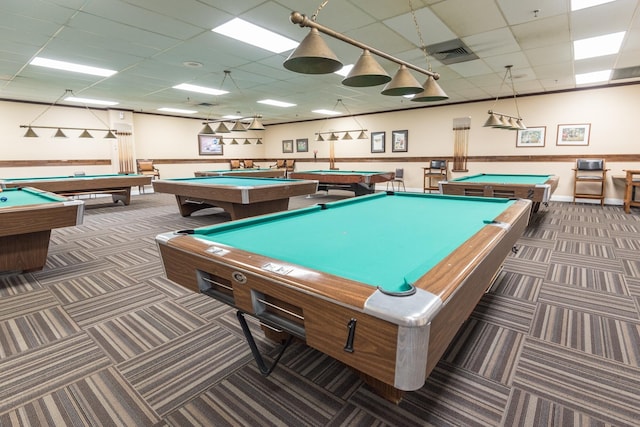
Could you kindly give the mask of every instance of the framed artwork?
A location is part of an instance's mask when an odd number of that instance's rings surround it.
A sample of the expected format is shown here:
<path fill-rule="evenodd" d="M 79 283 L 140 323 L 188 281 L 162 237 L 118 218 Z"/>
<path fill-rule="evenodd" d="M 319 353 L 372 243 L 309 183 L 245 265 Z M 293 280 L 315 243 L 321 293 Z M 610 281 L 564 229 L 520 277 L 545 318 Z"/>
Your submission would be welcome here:
<path fill-rule="evenodd" d="M 386 132 L 371 132 L 371 153 L 384 153 L 386 149 L 385 144 Z"/>
<path fill-rule="evenodd" d="M 558 129 L 556 145 L 573 145 L 584 146 L 589 145 L 590 129 L 590 124 L 576 124 L 574 125 L 558 125 Z"/>
<path fill-rule="evenodd" d="M 306 139 L 296 139 L 296 151 L 299 152 L 308 152 L 308 139 L 304 138 Z"/>
<path fill-rule="evenodd" d="M 546 126 L 541 127 L 529 127 L 526 129 L 517 131 L 516 147 L 545 147 L 545 142 Z"/>
<path fill-rule="evenodd" d="M 283 140 L 282 143 L 282 152 L 285 153 L 293 153 L 294 151 L 293 144 L 293 140 Z"/>
<path fill-rule="evenodd" d="M 199 155 L 223 155 L 223 151 L 222 136 L 217 135 L 203 134 L 199 134 L 198 137 Z"/>
<path fill-rule="evenodd" d="M 408 130 L 400 130 L 398 131 L 392 131 L 392 152 L 408 152 Z"/>

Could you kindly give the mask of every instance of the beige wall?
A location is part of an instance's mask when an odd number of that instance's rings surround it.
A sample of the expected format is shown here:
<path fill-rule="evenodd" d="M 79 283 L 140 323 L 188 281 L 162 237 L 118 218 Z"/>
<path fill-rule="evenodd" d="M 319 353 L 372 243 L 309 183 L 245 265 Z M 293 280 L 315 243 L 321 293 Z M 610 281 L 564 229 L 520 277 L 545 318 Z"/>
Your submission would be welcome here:
<path fill-rule="evenodd" d="M 635 121 L 640 115 L 640 84 L 604 89 L 596 89 L 518 98 L 519 111 L 529 127 L 546 126 L 546 142 L 544 147 L 519 148 L 515 146 L 516 132 L 482 127 L 489 109 L 515 115 L 515 106 L 512 99 L 500 99 L 496 104 L 492 101 L 419 108 L 392 113 L 358 116 L 358 122 L 370 132 L 386 132 L 386 153 L 370 153 L 370 140 L 336 141 L 335 150 L 339 169 L 386 170 L 404 167 L 407 189 L 422 191 L 422 162 L 394 162 L 393 158 L 453 156 L 452 120 L 458 117 L 471 117 L 468 156 L 546 156 L 563 155 L 579 157 L 584 155 L 639 154 L 639 145 Z M 35 130 L 42 136 L 38 139 L 24 138 L 20 124 L 27 124 L 45 110 L 46 106 L 14 102 L 0 102 L 0 127 L 3 137 L 0 143 L 0 177 L 48 176 L 73 173 L 79 168 L 72 166 L 12 167 L 7 161 L 28 160 L 112 159 L 112 166 L 88 166 L 80 168 L 87 173 L 117 173 L 117 144 L 94 131 L 95 139 L 85 140 L 77 138 L 79 131 L 69 131 L 69 139 L 52 139 L 53 130 Z M 210 163 L 222 157 L 198 154 L 197 134 L 202 126 L 202 120 L 126 112 L 91 110 L 113 128 L 132 130 L 136 157 L 158 159 L 187 159 L 191 162 L 160 165 L 163 178 L 191 176 L 194 170 L 228 168 L 228 163 Z M 296 158 L 311 159 L 316 149 L 320 159 L 329 157 L 329 143 L 315 141 L 315 132 L 359 128 L 354 118 L 337 118 L 327 120 L 270 126 L 263 132 L 236 133 L 230 136 L 264 137 L 262 145 L 225 145 L 223 159 Z M 469 174 L 485 172 L 548 173 L 560 175 L 560 184 L 554 196 L 555 200 L 570 200 L 572 192 L 572 162 L 532 162 L 468 162 Z M 84 108 L 53 107 L 36 121 L 37 125 L 104 128 L 103 124 Z M 556 146 L 557 125 L 591 123 L 590 142 L 588 146 Z M 391 153 L 391 130 L 408 130 L 408 152 Z M 282 140 L 308 138 L 310 152 L 282 154 Z M 622 196 L 622 187 L 608 179 L 608 203 L 618 203 Z M 623 169 L 632 168 L 640 169 L 640 162 L 628 163 L 609 162 L 610 175 L 621 175 Z M 319 169 L 329 167 L 326 162 L 298 162 L 297 169 Z M 382 158 L 386 160 L 365 163 L 348 162 L 348 158 Z M 264 160 L 261 166 L 270 166 Z M 403 98 L 397 102 L 410 102 Z"/>

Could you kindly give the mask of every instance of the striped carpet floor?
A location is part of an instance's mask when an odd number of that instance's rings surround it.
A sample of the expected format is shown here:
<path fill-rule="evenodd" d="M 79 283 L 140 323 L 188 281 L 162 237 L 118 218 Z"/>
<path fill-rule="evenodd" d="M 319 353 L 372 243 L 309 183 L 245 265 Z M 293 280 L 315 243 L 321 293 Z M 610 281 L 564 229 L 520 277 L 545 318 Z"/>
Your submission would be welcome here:
<path fill-rule="evenodd" d="M 159 233 L 227 221 L 229 217 L 212 209 L 188 218 L 180 217 L 173 197 L 154 193 L 135 196 L 130 206 L 112 205 L 100 198 L 89 200 L 83 225 L 53 231 L 46 269 L 30 274 L 0 274 L 0 426 L 363 426 L 640 426 L 640 212 L 625 214 L 620 207 L 557 203 L 541 209 L 518 243 L 519 252 L 509 255 L 497 280 L 459 332 L 423 388 L 407 394 L 398 406 L 377 397 L 349 368 L 297 342 L 288 349 L 276 370 L 267 379 L 258 372 L 233 310 L 205 296 L 191 293 L 165 279 L 154 240 Z M 292 199 L 292 208 L 343 198 L 337 193 Z M 277 348 L 264 337 L 257 342 L 262 352 L 273 355 Z M 260 326 L 251 321 L 258 337 Z"/>

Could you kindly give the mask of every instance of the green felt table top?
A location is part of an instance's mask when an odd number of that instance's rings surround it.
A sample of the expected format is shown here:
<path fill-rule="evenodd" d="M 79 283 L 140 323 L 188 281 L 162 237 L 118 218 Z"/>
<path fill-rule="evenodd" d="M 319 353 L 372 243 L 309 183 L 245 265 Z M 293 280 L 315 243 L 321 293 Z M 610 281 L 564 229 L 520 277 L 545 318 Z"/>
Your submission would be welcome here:
<path fill-rule="evenodd" d="M 55 202 L 63 202 L 67 200 L 65 197 L 59 196 L 49 193 L 45 193 L 27 188 L 19 189 L 21 188 L 10 188 L 8 189 L 4 189 L 0 194 L 0 198 L 6 197 L 7 201 L 3 202 L 0 201 L 0 208 L 7 207 L 21 206 Z"/>
<path fill-rule="evenodd" d="M 166 179 L 161 181 L 191 184 L 212 185 L 235 186 L 239 187 L 277 185 L 286 184 L 292 182 L 300 182 L 300 180 L 295 180 L 280 178 L 248 177 L 242 176 L 207 176 L 203 177 L 198 177 L 180 178 Z"/>
<path fill-rule="evenodd" d="M 198 229 L 194 232 L 197 237 L 231 246 L 282 261 L 321 271 L 381 288 L 390 292 L 404 292 L 411 288 L 411 284 L 515 202 L 507 199 L 449 196 L 415 193 L 377 193 L 326 204 L 326 209 L 316 206 L 252 218 Z"/>
<path fill-rule="evenodd" d="M 85 179 L 108 178 L 128 177 L 137 176 L 143 176 L 138 174 L 104 174 L 100 175 L 71 175 L 63 176 L 43 177 L 21 178 L 6 178 L 0 179 L 0 181 L 9 182 L 32 181 L 60 180 L 75 179 Z"/>
<path fill-rule="evenodd" d="M 538 184 L 544 184 L 552 175 L 517 174 L 478 174 L 457 178 L 450 181 L 453 182 L 460 182 L 483 183 L 521 184 L 535 185 Z"/>

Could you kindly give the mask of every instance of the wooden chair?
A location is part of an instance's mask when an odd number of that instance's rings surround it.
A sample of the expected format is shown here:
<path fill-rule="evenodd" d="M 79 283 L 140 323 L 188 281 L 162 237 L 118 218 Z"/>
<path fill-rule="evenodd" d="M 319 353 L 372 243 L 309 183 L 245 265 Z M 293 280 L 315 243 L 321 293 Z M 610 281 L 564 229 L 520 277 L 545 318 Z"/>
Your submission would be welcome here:
<path fill-rule="evenodd" d="M 606 176 L 608 169 L 605 168 L 605 159 L 577 159 L 576 164 L 576 168 L 574 168 L 574 186 L 573 195 L 575 204 L 577 198 L 586 199 L 595 199 L 600 201 L 601 206 L 604 206 L 606 183 Z"/>
<path fill-rule="evenodd" d="M 439 190 L 438 182 L 448 179 L 448 160 L 443 160 L 435 159 L 430 161 L 429 167 L 424 167 L 424 181 L 423 190 L 424 192 L 429 191 L 430 193 L 435 190 Z M 434 179 L 435 181 L 435 186 L 434 183 Z"/>
<path fill-rule="evenodd" d="M 240 164 L 240 160 L 230 160 L 230 169 L 239 169 L 241 167 Z"/>
<path fill-rule="evenodd" d="M 640 201 L 636 200 L 635 195 L 636 189 L 640 187 L 640 170 L 626 170 L 625 185 L 624 208 L 625 212 L 630 214 L 630 207 L 640 207 Z"/>
<path fill-rule="evenodd" d="M 160 174 L 158 169 L 154 165 L 152 160 L 137 160 L 137 173 L 139 174 L 152 176 L 152 179 L 160 179 Z"/>
<path fill-rule="evenodd" d="M 295 167 L 295 159 L 287 159 L 285 162 L 286 173 L 288 174 L 289 173 L 294 171 Z"/>
<path fill-rule="evenodd" d="M 278 168 L 280 169 L 285 168 L 286 163 L 285 160 L 276 160 L 276 163 L 272 165 L 270 165 L 270 168 Z"/>

